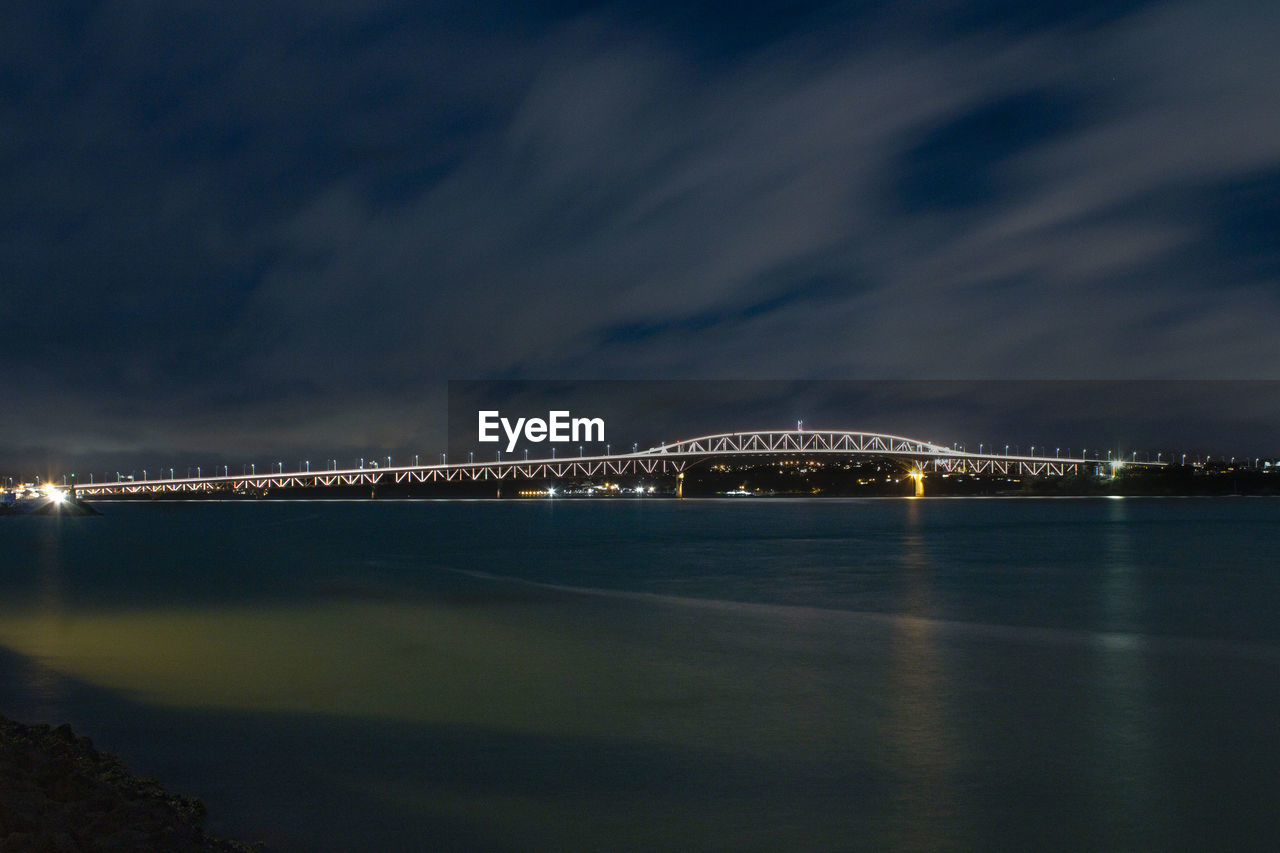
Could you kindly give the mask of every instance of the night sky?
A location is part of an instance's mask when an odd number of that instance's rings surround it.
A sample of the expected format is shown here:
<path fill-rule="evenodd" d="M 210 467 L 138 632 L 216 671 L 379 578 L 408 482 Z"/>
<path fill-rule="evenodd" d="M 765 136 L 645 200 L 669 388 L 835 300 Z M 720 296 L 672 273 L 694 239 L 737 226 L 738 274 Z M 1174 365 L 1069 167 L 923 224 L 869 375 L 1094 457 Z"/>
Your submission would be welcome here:
<path fill-rule="evenodd" d="M 0 472 L 11 473 L 429 451 L 444 446 L 448 379 L 1115 379 L 1280 380 L 1280 5 L 1262 2 L 777 4 L 304 2 L 6 3 L 0 11 L 0 305 L 5 344 L 0 367 Z M 761 425 L 783 426 L 798 413 L 761 404 Z M 1179 383 L 1169 384 L 1170 419 L 1178 419 Z"/>

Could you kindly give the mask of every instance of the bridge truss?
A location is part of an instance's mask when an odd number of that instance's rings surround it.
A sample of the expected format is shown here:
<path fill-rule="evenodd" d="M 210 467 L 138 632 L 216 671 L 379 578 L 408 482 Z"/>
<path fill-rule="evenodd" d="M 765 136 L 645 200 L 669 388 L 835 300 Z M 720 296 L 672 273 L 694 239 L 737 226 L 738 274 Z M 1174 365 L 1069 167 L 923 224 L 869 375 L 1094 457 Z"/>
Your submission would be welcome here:
<path fill-rule="evenodd" d="M 1122 462 L 1078 457 L 1050 457 L 972 453 L 906 437 L 877 433 L 837 430 L 767 430 L 717 434 L 682 440 L 630 453 L 529 460 L 510 460 L 281 473 L 135 480 L 76 485 L 75 491 L 82 496 L 103 497 L 130 495 L 196 495 L 220 492 L 246 492 L 305 488 L 348 487 L 396 484 L 523 480 L 576 480 L 645 475 L 664 476 L 684 474 L 691 465 L 711 459 L 789 458 L 884 458 L 896 461 L 921 477 L 929 472 L 1012 477 L 1063 477 L 1123 466 L 1161 466 L 1165 463 Z"/>

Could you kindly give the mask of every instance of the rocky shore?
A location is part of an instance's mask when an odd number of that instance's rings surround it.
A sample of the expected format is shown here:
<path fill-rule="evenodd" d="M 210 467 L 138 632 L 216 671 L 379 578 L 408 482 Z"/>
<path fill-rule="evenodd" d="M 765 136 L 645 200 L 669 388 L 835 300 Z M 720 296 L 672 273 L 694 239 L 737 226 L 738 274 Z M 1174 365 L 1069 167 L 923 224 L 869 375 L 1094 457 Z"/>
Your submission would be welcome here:
<path fill-rule="evenodd" d="M 89 738 L 77 736 L 69 726 L 29 726 L 0 717 L 0 853 L 84 851 L 216 851 L 220 853 L 261 853 L 262 847 L 209 837 L 204 831 L 205 808 L 201 800 L 165 792 L 155 781 L 134 776 L 116 757 L 97 751 Z"/>

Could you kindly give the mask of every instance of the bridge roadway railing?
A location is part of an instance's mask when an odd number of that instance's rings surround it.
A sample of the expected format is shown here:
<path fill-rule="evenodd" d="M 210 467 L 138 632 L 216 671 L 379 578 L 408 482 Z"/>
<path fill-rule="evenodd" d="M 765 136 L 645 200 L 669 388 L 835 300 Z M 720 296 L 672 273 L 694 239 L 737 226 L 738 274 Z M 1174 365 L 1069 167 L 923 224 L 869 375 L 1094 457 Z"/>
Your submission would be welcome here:
<path fill-rule="evenodd" d="M 894 459 L 922 472 L 964 473 L 993 476 L 1063 477 L 1107 467 L 1162 466 L 1166 463 L 1126 462 L 1079 457 L 1050 457 L 972 453 L 904 437 L 865 432 L 784 430 L 728 433 L 678 441 L 631 453 L 570 457 L 369 468 L 122 481 L 76 485 L 76 492 L 85 496 L 156 494 L 194 494 L 224 491 L 243 492 L 275 489 L 371 486 L 386 484 L 477 481 L 586 479 L 642 475 L 658 476 L 684 473 L 692 464 L 709 459 L 793 456 L 818 457 L 878 457 Z"/>

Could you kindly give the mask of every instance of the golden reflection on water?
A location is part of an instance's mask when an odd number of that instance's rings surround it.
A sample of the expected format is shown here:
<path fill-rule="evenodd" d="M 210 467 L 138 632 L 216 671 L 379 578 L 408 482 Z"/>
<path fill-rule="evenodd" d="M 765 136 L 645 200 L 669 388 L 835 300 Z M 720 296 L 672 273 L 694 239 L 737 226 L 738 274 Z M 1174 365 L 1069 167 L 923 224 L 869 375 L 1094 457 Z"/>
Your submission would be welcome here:
<path fill-rule="evenodd" d="M 780 642 L 798 628 L 795 614 L 718 613 L 695 607 L 612 601 L 577 607 L 490 603 L 481 607 L 434 602 L 328 602 L 274 607 L 96 611 L 38 609 L 0 614 L 0 643 L 58 673 L 121 692 L 135 700 L 171 707 L 326 714 L 477 727 L 509 732 L 582 735 L 682 743 L 776 755 L 822 751 L 829 735 L 819 726 L 796 726 L 796 711 L 849 701 L 805 676 L 812 650 L 804 641 Z"/>
<path fill-rule="evenodd" d="M 896 822 L 898 836 L 893 845 L 902 849 L 937 849 L 955 841 L 955 804 L 951 773 L 956 760 L 956 747 L 946 725 L 946 670 L 934 634 L 938 626 L 933 620 L 907 616 L 895 621 L 890 643 L 890 705 L 888 717 L 893 760 L 891 771 L 897 778 L 897 804 L 906 819 Z M 906 506 L 907 520 L 900 563 L 905 589 L 904 612 L 911 614 L 932 613 L 931 569 L 920 528 L 918 503 L 911 503 Z"/>
<path fill-rule="evenodd" d="M 11 615 L 0 621 L 0 642 L 58 671 L 153 703 L 187 707 L 327 713 L 438 722 L 485 722 L 511 728 L 535 728 L 541 698 L 550 692 L 574 691 L 575 672 L 557 663 L 569 656 L 568 639 L 530 625 L 516 626 L 446 606 L 355 603 L 321 603 L 309 606 L 100 612 L 45 611 Z M 575 646 L 572 654 L 589 657 L 592 649 Z M 605 662 L 587 660 L 586 668 L 597 669 Z"/>

